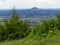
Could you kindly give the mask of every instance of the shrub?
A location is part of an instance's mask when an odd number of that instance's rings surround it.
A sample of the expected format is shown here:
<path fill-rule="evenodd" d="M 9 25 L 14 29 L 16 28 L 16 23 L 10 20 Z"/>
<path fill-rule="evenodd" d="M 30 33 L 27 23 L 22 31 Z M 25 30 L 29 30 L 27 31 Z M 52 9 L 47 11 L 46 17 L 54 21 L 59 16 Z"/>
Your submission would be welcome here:
<path fill-rule="evenodd" d="M 8 19 L 3 19 L 3 24 L 0 25 L 0 41 L 9 40 L 20 39 L 25 37 L 29 34 L 30 30 L 30 26 L 28 25 L 30 25 L 28 21 L 26 20 L 22 21 L 24 20 L 21 20 L 21 18 L 15 10 L 16 9 L 13 9 L 12 16 Z"/>
<path fill-rule="evenodd" d="M 44 36 L 45 37 L 50 34 L 53 35 L 54 35 L 57 28 L 56 29 L 56 24 L 57 24 L 56 20 L 52 19 L 48 20 L 44 20 L 43 19 L 42 24 L 38 25 L 33 27 L 31 33 L 30 32 L 30 37 L 37 36 Z"/>

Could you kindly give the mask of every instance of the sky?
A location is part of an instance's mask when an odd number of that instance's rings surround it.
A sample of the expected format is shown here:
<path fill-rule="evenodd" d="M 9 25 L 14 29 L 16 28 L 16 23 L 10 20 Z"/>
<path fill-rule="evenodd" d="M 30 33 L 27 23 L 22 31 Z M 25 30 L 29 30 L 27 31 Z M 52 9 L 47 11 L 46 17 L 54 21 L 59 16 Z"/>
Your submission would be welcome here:
<path fill-rule="evenodd" d="M 0 0 L 0 9 L 11 9 L 15 6 L 16 9 L 25 9 L 29 8 L 36 7 L 44 9 L 55 9 L 53 8 L 58 9 L 60 9 L 60 0 Z"/>

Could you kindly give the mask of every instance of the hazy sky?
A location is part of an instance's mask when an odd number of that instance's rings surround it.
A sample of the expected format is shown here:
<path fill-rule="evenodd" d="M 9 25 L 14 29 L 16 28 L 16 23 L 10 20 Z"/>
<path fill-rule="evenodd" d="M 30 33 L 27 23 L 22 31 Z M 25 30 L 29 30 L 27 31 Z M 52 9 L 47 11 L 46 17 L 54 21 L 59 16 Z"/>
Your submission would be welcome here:
<path fill-rule="evenodd" d="M 23 9 L 35 7 L 43 8 L 47 9 L 52 8 L 60 8 L 60 0 L 0 0 L 0 9 L 12 9 L 14 5 L 18 10 L 18 8 Z"/>

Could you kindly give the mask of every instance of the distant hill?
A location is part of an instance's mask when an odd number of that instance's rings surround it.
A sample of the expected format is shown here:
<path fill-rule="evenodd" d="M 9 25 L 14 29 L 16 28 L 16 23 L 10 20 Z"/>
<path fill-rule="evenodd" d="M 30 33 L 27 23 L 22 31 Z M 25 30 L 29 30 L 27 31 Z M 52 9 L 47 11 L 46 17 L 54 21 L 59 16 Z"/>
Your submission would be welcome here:
<path fill-rule="evenodd" d="M 60 8 L 59 10 L 57 9 L 40 9 L 36 7 L 34 7 L 30 9 L 17 9 L 16 11 L 22 16 L 28 17 L 39 16 L 51 16 L 57 13 L 60 14 Z M 12 10 L 0 10 L 0 16 L 11 16 L 12 12 Z"/>
<path fill-rule="evenodd" d="M 39 8 L 35 7 L 31 8 L 31 9 L 35 10 L 39 10 Z"/>

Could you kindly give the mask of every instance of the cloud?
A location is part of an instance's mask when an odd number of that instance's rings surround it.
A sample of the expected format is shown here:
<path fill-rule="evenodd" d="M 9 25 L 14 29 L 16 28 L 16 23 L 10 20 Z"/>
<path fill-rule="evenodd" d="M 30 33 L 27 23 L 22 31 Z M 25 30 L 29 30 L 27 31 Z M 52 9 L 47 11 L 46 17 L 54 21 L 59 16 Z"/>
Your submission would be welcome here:
<path fill-rule="evenodd" d="M 35 2 L 40 3 L 46 3 L 52 5 L 55 3 L 55 0 L 35 0 Z"/>
<path fill-rule="evenodd" d="M 47 8 L 60 8 L 60 4 L 59 6 L 60 2 L 60 0 L 35 0 L 35 3 L 39 6 L 37 7 L 44 8 L 46 9 Z"/>
<path fill-rule="evenodd" d="M 0 0 L 0 2 L 4 1 L 6 0 Z"/>
<path fill-rule="evenodd" d="M 15 6 L 17 7 L 15 8 L 29 8 L 33 7 L 46 8 L 60 8 L 60 4 L 59 6 L 60 2 L 60 0 L 0 0 L 0 9 L 12 9 L 14 5 Z"/>
<path fill-rule="evenodd" d="M 0 8 L 5 9 L 3 8 L 7 9 L 10 8 L 8 9 L 13 8 L 13 6 L 16 6 L 16 8 L 26 8 L 33 7 L 35 5 L 32 0 L 31 1 L 27 0 L 6 0 L 1 2 L 0 0 Z"/>

